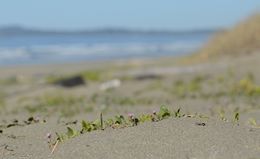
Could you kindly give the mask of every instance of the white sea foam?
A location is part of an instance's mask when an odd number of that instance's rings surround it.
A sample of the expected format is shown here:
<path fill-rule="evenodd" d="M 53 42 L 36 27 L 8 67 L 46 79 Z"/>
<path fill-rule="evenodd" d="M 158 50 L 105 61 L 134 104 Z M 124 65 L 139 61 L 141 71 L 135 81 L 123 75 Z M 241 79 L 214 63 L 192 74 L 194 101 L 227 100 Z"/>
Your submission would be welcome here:
<path fill-rule="evenodd" d="M 189 52 L 197 48 L 201 44 L 195 43 L 169 43 L 157 44 L 151 43 L 147 44 L 143 43 L 109 44 L 102 43 L 104 44 L 95 44 L 89 45 L 83 44 L 61 45 L 56 45 L 34 46 L 29 47 L 7 48 L 0 48 L 0 63 L 5 63 L 26 62 L 34 60 L 35 61 L 40 61 L 44 63 L 45 60 L 50 60 L 55 59 L 59 61 L 57 62 L 62 62 L 78 58 L 82 60 L 97 59 L 105 59 L 111 57 L 118 57 L 118 58 L 122 57 L 149 56 L 153 56 L 162 54 L 177 55 L 181 53 Z"/>

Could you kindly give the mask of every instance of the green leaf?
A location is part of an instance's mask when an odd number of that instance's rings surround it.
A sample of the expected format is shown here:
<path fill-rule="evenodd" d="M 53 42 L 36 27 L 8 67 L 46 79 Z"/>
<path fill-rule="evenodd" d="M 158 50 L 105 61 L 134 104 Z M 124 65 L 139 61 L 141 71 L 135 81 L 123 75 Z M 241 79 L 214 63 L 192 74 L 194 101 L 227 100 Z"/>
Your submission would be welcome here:
<path fill-rule="evenodd" d="M 69 127 L 67 127 L 67 134 L 68 138 L 72 138 L 78 135 L 78 132 L 75 130 Z"/>
<path fill-rule="evenodd" d="M 256 120 L 252 118 L 251 119 L 250 117 L 249 122 L 252 126 L 257 126 Z"/>
<path fill-rule="evenodd" d="M 119 115 L 115 116 L 115 124 L 123 124 L 125 121 L 124 116 L 121 115 L 117 116 Z"/>
<path fill-rule="evenodd" d="M 234 122 L 238 122 L 239 120 L 239 113 L 237 111 L 234 116 Z"/>
<path fill-rule="evenodd" d="M 83 132 L 84 131 L 88 131 L 88 132 L 92 131 L 92 127 L 91 123 L 87 122 L 83 120 L 82 121 L 81 123 L 82 127 Z"/>
<path fill-rule="evenodd" d="M 66 138 L 65 135 L 61 134 L 60 134 L 56 132 L 57 140 L 61 141 L 59 142 L 65 142 L 63 141 L 67 139 Z"/>
<path fill-rule="evenodd" d="M 152 121 L 152 116 L 149 114 L 145 115 L 141 115 L 139 118 L 140 122 Z"/>
<path fill-rule="evenodd" d="M 180 119 L 181 116 L 180 111 L 180 107 L 175 113 L 175 117 L 179 117 Z"/>
<path fill-rule="evenodd" d="M 160 110 L 158 116 L 159 114 L 159 118 L 163 119 L 169 117 L 170 117 L 171 113 L 170 112 L 166 107 L 166 105 L 165 107 L 164 105 L 160 107 Z"/>
<path fill-rule="evenodd" d="M 114 120 L 112 119 L 107 119 L 105 122 L 106 125 L 110 126 L 114 124 Z"/>

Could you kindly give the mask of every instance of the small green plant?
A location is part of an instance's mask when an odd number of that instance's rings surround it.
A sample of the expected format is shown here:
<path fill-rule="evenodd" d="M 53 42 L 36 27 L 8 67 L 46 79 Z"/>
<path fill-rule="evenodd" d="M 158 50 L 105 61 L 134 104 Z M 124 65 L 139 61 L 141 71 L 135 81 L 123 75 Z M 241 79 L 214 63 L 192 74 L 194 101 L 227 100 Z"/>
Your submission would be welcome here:
<path fill-rule="evenodd" d="M 80 134 L 79 133 L 78 131 L 73 129 L 69 127 L 67 127 L 67 134 L 68 138 L 72 138 Z"/>
<path fill-rule="evenodd" d="M 104 130 L 104 126 L 103 128 L 104 125 L 103 120 L 103 115 L 104 114 L 100 113 L 100 121 L 101 129 Z"/>
<path fill-rule="evenodd" d="M 153 121 L 153 117 L 154 119 L 153 115 L 149 114 L 144 114 L 140 116 L 139 119 L 141 123 L 142 123 L 149 121 Z"/>
<path fill-rule="evenodd" d="M 76 130 L 69 127 L 67 127 L 67 132 L 63 134 L 57 133 L 56 134 L 56 140 L 54 140 L 48 141 L 49 145 L 52 148 L 52 154 L 56 147 L 58 142 L 63 142 L 71 138 L 73 138 L 81 134 L 82 134 L 97 130 L 103 130 L 107 128 L 108 127 L 110 127 L 114 129 L 118 129 L 127 127 L 131 127 L 136 126 L 140 123 L 149 122 L 158 122 L 158 121 L 172 117 L 178 118 L 183 117 L 190 117 L 195 116 L 197 115 L 192 115 L 186 116 L 185 114 L 181 115 L 180 110 L 179 108 L 177 111 L 172 112 L 164 105 L 162 105 L 158 113 L 155 111 L 149 114 L 143 114 L 138 117 L 136 117 L 133 113 L 129 113 L 127 118 L 122 115 L 117 115 L 112 118 L 105 120 L 103 118 L 102 114 L 100 114 L 100 120 L 97 120 L 89 122 L 84 120 L 82 120 L 81 124 L 81 128 L 80 130 Z"/>
<path fill-rule="evenodd" d="M 93 125 L 91 123 L 84 120 L 82 120 L 81 125 L 82 126 L 81 133 L 85 132 L 89 132 L 95 129 Z"/>
<path fill-rule="evenodd" d="M 240 115 L 239 112 L 235 112 L 234 115 L 233 121 L 237 123 L 238 122 L 239 122 Z"/>
<path fill-rule="evenodd" d="M 180 107 L 178 110 L 174 112 L 175 116 L 176 117 L 180 118 L 181 116 L 180 111 Z"/>
<path fill-rule="evenodd" d="M 167 106 L 162 105 L 160 108 L 160 110 L 158 114 L 158 117 L 160 120 L 170 117 L 171 115 L 170 111 L 165 107 Z"/>
<path fill-rule="evenodd" d="M 260 124 L 259 126 L 254 118 L 250 118 L 248 121 L 250 125 L 254 127 L 255 128 L 260 128 Z"/>
<path fill-rule="evenodd" d="M 116 115 L 115 118 L 115 124 L 121 124 L 125 123 L 125 119 L 123 115 Z"/>
<path fill-rule="evenodd" d="M 220 119 L 224 121 L 228 121 L 227 120 L 225 116 L 225 112 L 224 109 L 220 109 L 219 114 Z"/>

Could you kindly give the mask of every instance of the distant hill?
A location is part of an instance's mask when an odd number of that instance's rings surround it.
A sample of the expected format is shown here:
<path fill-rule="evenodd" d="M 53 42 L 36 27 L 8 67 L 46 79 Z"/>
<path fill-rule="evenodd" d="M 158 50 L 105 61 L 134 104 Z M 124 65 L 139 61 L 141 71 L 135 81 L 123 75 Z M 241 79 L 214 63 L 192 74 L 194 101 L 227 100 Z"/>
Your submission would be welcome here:
<path fill-rule="evenodd" d="M 211 39 L 209 41 L 204 47 L 195 54 L 193 56 L 191 59 L 196 60 L 205 60 L 213 58 L 216 58 L 224 55 L 228 55 L 233 57 L 236 56 L 243 54 L 249 54 L 257 51 L 260 50 L 260 14 L 256 14 L 241 22 L 231 29 L 227 31 L 225 31 L 218 33 Z"/>
<path fill-rule="evenodd" d="M 203 34 L 203 33 L 207 34 L 216 32 L 216 30 L 214 29 L 194 30 L 184 31 L 171 31 L 145 30 L 140 30 L 122 29 L 118 28 L 120 29 L 109 28 L 92 30 L 77 30 L 73 31 L 59 30 L 51 30 L 31 29 L 18 26 L 9 26 L 5 27 L 0 27 L 0 36 L 14 36 L 33 35 L 74 35 L 78 34 L 82 35 L 97 34 L 174 34 L 178 35 L 183 34 Z"/>

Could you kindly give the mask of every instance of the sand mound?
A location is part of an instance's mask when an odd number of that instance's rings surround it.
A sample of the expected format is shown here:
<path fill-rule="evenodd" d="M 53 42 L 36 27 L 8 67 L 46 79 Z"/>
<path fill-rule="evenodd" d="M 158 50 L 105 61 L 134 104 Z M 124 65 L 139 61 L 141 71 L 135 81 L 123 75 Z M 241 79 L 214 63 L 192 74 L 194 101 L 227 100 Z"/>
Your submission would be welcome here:
<path fill-rule="evenodd" d="M 147 158 L 152 159 L 165 158 L 176 158 L 180 159 L 195 158 L 204 159 L 225 158 L 234 159 L 255 157 L 260 155 L 260 134 L 258 130 L 249 131 L 248 128 L 238 126 L 231 123 L 227 123 L 220 121 L 202 121 L 206 123 L 206 126 L 198 125 L 201 121 L 194 119 L 171 119 L 155 123 L 148 123 L 135 127 L 118 130 L 90 133 L 71 140 L 60 146 L 55 155 L 55 158 L 103 158 L 119 159 L 122 158 L 128 159 L 137 158 Z"/>
<path fill-rule="evenodd" d="M 6 133 L 21 137 L 9 139 L 2 136 L 0 143 L 9 145 L 8 149 L 12 149 L 12 151 L 7 151 L 2 154 L 5 159 L 17 158 L 38 159 L 54 158 L 57 159 L 68 159 L 75 158 L 79 159 L 92 158 L 105 158 L 109 159 L 147 158 L 152 159 L 165 158 L 192 159 L 190 158 L 209 159 L 219 158 L 226 159 L 240 159 L 260 157 L 260 129 L 255 129 L 237 125 L 233 123 L 210 119 L 210 120 L 189 118 L 173 119 L 169 119 L 154 123 L 146 123 L 133 127 L 115 130 L 111 129 L 107 129 L 104 131 L 97 131 L 78 136 L 63 143 L 58 146 L 53 155 L 50 155 L 50 151 L 43 136 L 52 127 L 45 125 L 33 125 L 26 127 L 19 127 L 11 129 Z"/>

